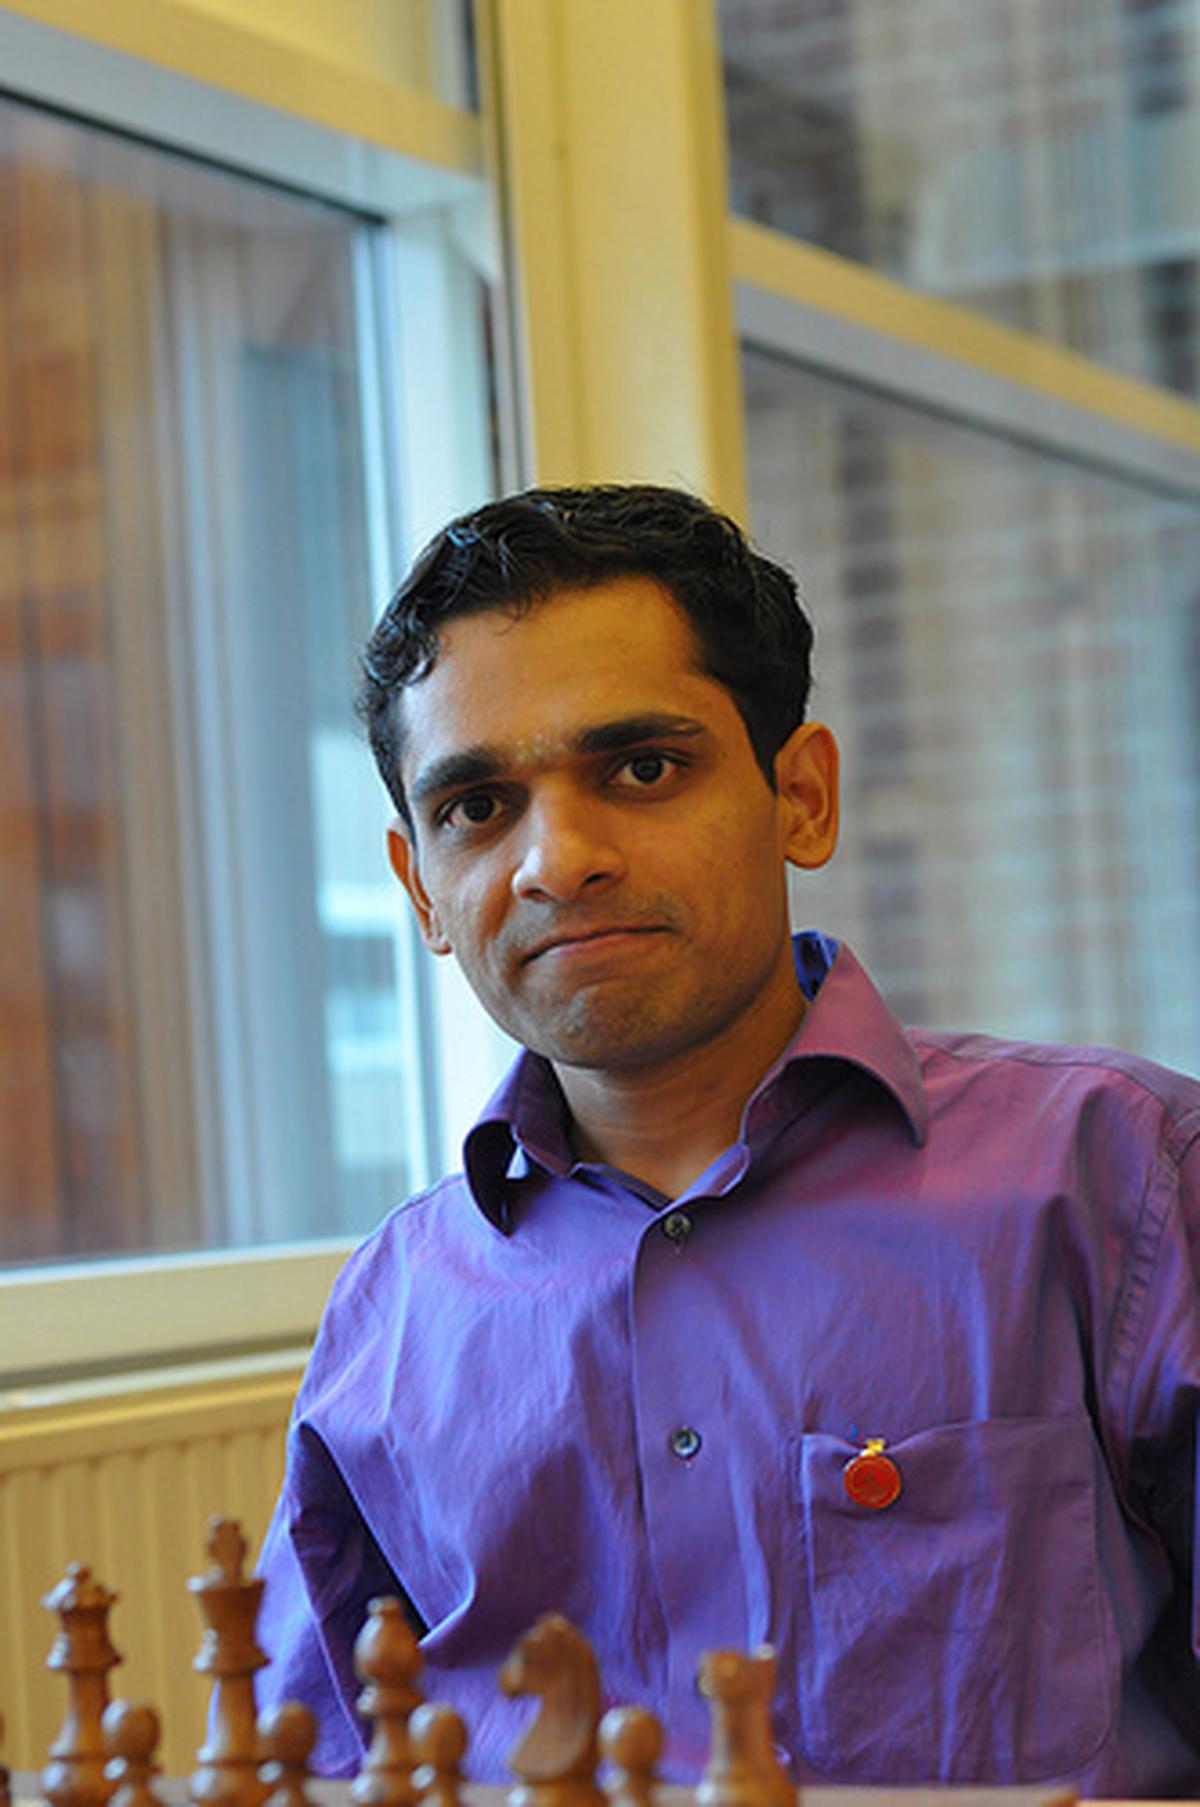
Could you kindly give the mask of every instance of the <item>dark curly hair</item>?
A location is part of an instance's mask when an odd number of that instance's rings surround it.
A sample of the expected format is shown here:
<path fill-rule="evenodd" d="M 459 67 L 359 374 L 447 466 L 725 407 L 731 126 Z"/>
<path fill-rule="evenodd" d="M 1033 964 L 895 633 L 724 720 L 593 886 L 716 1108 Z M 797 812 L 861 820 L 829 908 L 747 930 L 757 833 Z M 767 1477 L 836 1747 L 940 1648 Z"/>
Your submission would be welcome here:
<path fill-rule="evenodd" d="M 754 551 L 735 522 L 687 492 L 648 484 L 531 489 L 485 505 L 452 521 L 427 545 L 396 592 L 365 647 L 357 706 L 384 782 L 400 815 L 410 821 L 401 779 L 402 727 L 397 701 L 402 689 L 426 676 L 438 659 L 441 626 L 452 619 L 497 608 L 519 614 L 562 588 L 588 588 L 624 574 L 645 575 L 660 582 L 687 614 L 699 645 L 703 670 L 728 689 L 746 726 L 758 764 L 772 787 L 775 755 L 806 714 L 813 632 L 789 572 Z"/>

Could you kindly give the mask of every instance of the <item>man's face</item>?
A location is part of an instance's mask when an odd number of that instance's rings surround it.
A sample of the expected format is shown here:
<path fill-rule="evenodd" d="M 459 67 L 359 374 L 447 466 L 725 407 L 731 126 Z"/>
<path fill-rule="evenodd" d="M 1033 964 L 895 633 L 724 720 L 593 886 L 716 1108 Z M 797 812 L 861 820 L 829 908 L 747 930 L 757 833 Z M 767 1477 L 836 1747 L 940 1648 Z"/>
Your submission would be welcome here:
<path fill-rule="evenodd" d="M 454 952 L 472 988 L 497 1022 L 523 1044 L 557 1062 L 601 1071 L 653 1067 L 723 1034 L 777 984 L 792 984 L 784 864 L 820 864 L 833 848 L 827 782 L 806 768 L 827 755 L 828 731 L 815 726 L 797 730 L 795 753 L 776 795 L 756 763 L 747 731 L 728 690 L 701 670 L 696 640 L 680 605 L 653 579 L 628 575 L 590 589 L 561 591 L 517 619 L 497 610 L 451 621 L 432 672 L 404 692 L 402 774 L 415 828 L 393 830 L 391 854 L 434 952 Z"/>

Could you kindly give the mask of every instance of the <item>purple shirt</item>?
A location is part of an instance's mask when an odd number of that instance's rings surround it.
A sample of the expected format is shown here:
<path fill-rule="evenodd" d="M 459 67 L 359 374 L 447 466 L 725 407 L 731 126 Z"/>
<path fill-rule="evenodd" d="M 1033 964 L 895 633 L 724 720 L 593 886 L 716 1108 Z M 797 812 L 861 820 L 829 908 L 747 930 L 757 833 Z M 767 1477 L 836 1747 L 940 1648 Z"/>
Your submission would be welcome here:
<path fill-rule="evenodd" d="M 708 1755 L 709 1711 L 693 1687 L 701 1651 L 771 1641 L 780 1653 L 776 1731 L 800 1778 L 875 1783 L 1022 1783 L 1073 1776 L 1086 1794 L 1164 1794 L 1200 1790 L 1200 1685 L 1193 1648 L 1194 1464 L 1200 1333 L 1195 1267 L 1200 1219 L 1200 1084 L 1122 1054 L 902 1030 L 846 947 L 808 935 L 796 941 L 800 980 L 813 1000 L 797 1036 L 746 1105 L 740 1137 L 677 1199 L 569 1154 L 563 1098 L 546 1063 L 524 1054 L 465 1142 L 465 1170 L 406 1203 L 353 1255 L 336 1285 L 295 1411 L 286 1483 L 265 1547 L 265 1697 L 300 1696 L 321 1716 L 323 1767 L 348 1772 L 361 1757 L 350 1649 L 372 1594 L 403 1589 L 425 1626 L 425 1694 L 455 1703 L 470 1726 L 472 1773 L 495 1778 L 531 1707 L 499 1694 L 496 1667 L 541 1612 L 562 1610 L 595 1641 L 609 1700 L 649 1703 L 664 1719 L 670 1779 L 696 1780 Z M 895 1504 L 873 1511 L 847 1497 L 842 1470 L 868 1438 L 883 1438 L 903 1481 Z"/>

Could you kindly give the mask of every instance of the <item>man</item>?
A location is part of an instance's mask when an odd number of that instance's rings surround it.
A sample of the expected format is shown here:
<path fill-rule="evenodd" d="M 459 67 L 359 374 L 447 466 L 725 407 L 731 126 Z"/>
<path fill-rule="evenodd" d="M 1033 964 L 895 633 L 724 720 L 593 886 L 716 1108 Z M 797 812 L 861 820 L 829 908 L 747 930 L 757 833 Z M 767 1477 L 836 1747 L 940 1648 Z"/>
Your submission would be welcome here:
<path fill-rule="evenodd" d="M 1070 1776 L 1088 1793 L 1165 1794 L 1200 1787 L 1200 1694 L 1191 1634 L 1196 1403 L 1200 1350 L 1194 1259 L 1200 1185 L 1200 1086 L 1129 1056 L 901 1030 L 848 949 L 820 934 L 788 939 L 785 869 L 827 861 L 837 829 L 836 745 L 827 727 L 804 721 L 811 636 L 788 575 L 750 550 L 733 524 L 677 491 L 619 488 L 528 492 L 454 522 L 421 557 L 366 652 L 364 715 L 396 809 L 390 856 L 434 954 L 454 954 L 486 1007 L 527 1049 L 466 1140 L 463 1171 L 408 1202 L 352 1258 L 336 1287 L 295 1413 L 286 1484 L 264 1554 L 271 1692 L 307 1698 L 322 1718 L 324 1766 L 344 1773 L 360 1759 L 350 1650 L 372 1594 L 400 1592 L 423 1631 L 427 1693 L 455 1701 L 471 1726 L 474 1772 L 494 1778 L 527 1710 L 500 1695 L 495 1671 L 514 1641 L 544 1610 L 562 1610 L 594 1640 L 610 1698 L 652 1704 L 667 1729 L 670 1776 L 694 1780 L 708 1749 L 707 1711 L 692 1682 L 704 1649 L 771 1641 L 779 1653 L 778 1737 L 798 1777 L 877 1783 L 1016 1783 Z"/>

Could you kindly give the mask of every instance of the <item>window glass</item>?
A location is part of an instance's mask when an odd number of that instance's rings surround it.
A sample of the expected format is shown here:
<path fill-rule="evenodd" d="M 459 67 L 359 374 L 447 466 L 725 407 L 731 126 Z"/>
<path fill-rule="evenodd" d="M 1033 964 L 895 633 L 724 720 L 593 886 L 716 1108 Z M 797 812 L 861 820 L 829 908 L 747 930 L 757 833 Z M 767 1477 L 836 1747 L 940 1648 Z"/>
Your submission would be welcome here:
<path fill-rule="evenodd" d="M 385 802 L 351 718 L 356 652 L 400 562 L 386 404 L 394 299 L 383 291 L 386 233 L 371 220 L 3 100 L 0 107 L 0 1261 L 256 1244 L 361 1231 L 424 1176 L 433 1111 L 417 1058 L 430 1032 L 407 928 L 382 856 Z"/>
<path fill-rule="evenodd" d="M 797 570 L 817 627 L 815 713 L 837 729 L 845 752 L 843 844 L 827 872 L 799 875 L 794 900 L 798 918 L 848 938 L 907 1020 L 1037 1038 L 1118 1044 L 1200 1073 L 1200 506 L 1021 447 L 753 351 L 745 359 L 752 510 L 758 540 Z"/>
<path fill-rule="evenodd" d="M 787 0 L 720 0 L 734 211 L 884 272 L 892 278 L 1061 343 L 1130 374 L 1195 396 L 1200 391 L 1200 15 L 1191 0 Z"/>

